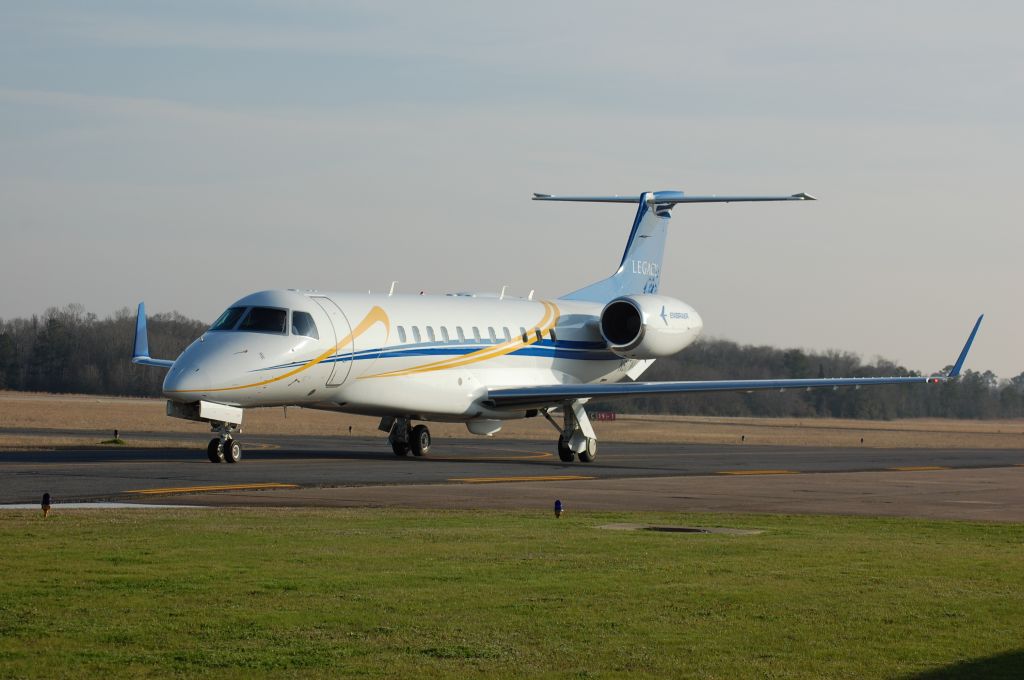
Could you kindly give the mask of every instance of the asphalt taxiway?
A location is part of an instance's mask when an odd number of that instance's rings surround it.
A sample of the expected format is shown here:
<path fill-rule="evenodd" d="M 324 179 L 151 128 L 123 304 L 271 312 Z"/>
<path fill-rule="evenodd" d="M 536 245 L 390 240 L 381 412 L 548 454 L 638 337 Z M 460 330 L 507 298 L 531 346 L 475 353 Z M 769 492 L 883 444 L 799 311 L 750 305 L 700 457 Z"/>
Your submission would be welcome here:
<path fill-rule="evenodd" d="M 560 495 L 574 499 L 574 507 L 598 509 L 648 509 L 899 514 L 1024 521 L 1024 450 L 813 448 L 625 443 L 602 443 L 597 461 L 589 464 L 560 462 L 548 442 L 470 439 L 436 441 L 430 457 L 394 456 L 381 438 L 329 438 L 309 436 L 246 437 L 242 464 L 211 464 L 206 458 L 203 438 L 194 448 L 72 449 L 0 452 L 0 503 L 33 503 L 46 491 L 59 501 L 74 502 L 106 500 L 224 505 L 407 505 L 425 507 L 533 507 Z M 908 509 L 923 502 L 935 510 Z"/>

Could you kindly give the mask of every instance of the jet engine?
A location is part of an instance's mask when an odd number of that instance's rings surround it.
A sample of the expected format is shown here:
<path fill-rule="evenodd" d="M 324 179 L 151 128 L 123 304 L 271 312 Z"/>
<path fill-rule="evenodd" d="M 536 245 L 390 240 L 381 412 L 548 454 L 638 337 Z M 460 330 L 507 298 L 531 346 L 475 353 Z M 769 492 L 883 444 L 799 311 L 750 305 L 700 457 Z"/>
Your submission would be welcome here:
<path fill-rule="evenodd" d="M 653 359 L 674 355 L 693 342 L 701 333 L 702 321 L 694 309 L 678 299 L 657 295 L 629 295 L 614 299 L 605 306 L 600 315 L 600 331 L 610 350 L 621 357 L 632 359 Z"/>

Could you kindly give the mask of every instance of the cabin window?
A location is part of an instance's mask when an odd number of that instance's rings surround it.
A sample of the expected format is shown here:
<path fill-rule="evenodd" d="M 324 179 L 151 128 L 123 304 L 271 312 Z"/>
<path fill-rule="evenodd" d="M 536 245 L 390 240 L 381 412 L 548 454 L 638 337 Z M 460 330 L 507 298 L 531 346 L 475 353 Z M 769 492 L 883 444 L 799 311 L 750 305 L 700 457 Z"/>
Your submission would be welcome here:
<path fill-rule="evenodd" d="M 431 342 L 435 342 L 435 334 L 433 329 L 432 326 L 427 326 L 426 329 L 427 336 L 429 341 Z"/>
<path fill-rule="evenodd" d="M 543 339 L 540 329 L 535 328 L 534 331 L 538 342 L 541 342 Z"/>
<path fill-rule="evenodd" d="M 481 336 L 478 327 L 472 327 L 472 332 L 474 341 L 480 343 L 478 342 L 482 342 Z"/>
<path fill-rule="evenodd" d="M 549 331 L 549 335 L 552 342 L 557 342 L 557 338 L 556 335 L 555 330 L 556 329 L 552 328 Z"/>
<path fill-rule="evenodd" d="M 251 307 L 238 325 L 238 331 L 286 334 L 287 311 L 283 309 L 264 307 Z"/>
<path fill-rule="evenodd" d="M 447 328 L 443 325 L 440 330 L 442 341 L 446 343 L 450 342 L 450 337 Z"/>
<path fill-rule="evenodd" d="M 210 330 L 215 331 L 228 330 L 232 330 L 246 310 L 246 307 L 234 307 L 227 310 L 215 321 Z"/>
<path fill-rule="evenodd" d="M 497 343 L 497 338 L 494 327 L 488 327 L 488 335 L 491 343 Z"/>
<path fill-rule="evenodd" d="M 456 329 L 458 340 L 460 342 L 465 342 L 466 339 L 464 333 L 463 328 L 459 325 Z"/>
<path fill-rule="evenodd" d="M 292 335 L 302 336 L 319 339 L 318 332 L 314 320 L 308 312 L 292 311 Z"/>
<path fill-rule="evenodd" d="M 415 343 L 421 343 L 421 335 L 418 326 L 412 326 L 412 332 L 413 338 Z"/>
<path fill-rule="evenodd" d="M 503 327 L 503 332 L 504 338 L 506 342 L 511 342 L 511 336 L 510 331 L 508 327 Z"/>
<path fill-rule="evenodd" d="M 397 330 L 399 341 L 404 344 L 407 340 L 406 332 L 403 326 L 398 326 Z"/>
<path fill-rule="evenodd" d="M 529 343 L 529 338 L 524 329 L 521 336 L 522 337 L 522 341 L 525 345 L 525 343 Z"/>

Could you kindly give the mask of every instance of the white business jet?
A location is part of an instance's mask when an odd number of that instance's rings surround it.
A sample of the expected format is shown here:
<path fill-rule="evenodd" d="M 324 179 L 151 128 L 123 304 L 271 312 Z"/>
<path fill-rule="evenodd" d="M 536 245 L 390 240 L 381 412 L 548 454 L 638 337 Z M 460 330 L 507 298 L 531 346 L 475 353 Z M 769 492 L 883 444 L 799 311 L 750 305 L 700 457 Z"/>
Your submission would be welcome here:
<path fill-rule="evenodd" d="M 168 416 L 208 422 L 216 435 L 206 449 L 211 462 L 239 462 L 243 453 L 238 440 L 245 408 L 296 406 L 381 417 L 380 427 L 396 455 L 426 455 L 432 446 L 429 428 L 420 421 L 462 422 L 477 436 L 497 433 L 504 420 L 543 416 L 559 431 L 557 453 L 563 462 L 595 460 L 598 441 L 583 405 L 590 399 L 646 394 L 879 385 L 901 383 L 937 383 L 958 377 L 981 321 L 980 316 L 951 371 L 946 376 L 710 381 L 634 382 L 657 358 L 671 356 L 697 340 L 703 323 L 696 310 L 678 299 L 658 294 L 667 225 L 674 206 L 689 203 L 816 200 L 805 193 L 782 196 L 690 196 L 678 191 L 659 191 L 628 197 L 534 195 L 534 200 L 638 204 L 637 210 L 620 264 L 612 276 L 552 300 L 476 294 L 420 295 L 332 293 L 296 289 L 256 292 L 235 302 L 174 361 L 150 358 L 144 304 L 139 304 L 133 362 L 169 369 L 163 384 Z"/>

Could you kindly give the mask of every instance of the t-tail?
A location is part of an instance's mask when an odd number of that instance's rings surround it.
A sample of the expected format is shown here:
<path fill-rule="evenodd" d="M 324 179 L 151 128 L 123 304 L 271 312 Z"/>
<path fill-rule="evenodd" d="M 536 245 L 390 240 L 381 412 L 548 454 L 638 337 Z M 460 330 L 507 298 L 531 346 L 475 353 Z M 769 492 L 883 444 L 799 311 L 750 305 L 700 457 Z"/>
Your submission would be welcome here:
<path fill-rule="evenodd" d="M 680 191 L 643 192 L 639 197 L 619 196 L 561 196 L 546 194 L 534 194 L 533 200 L 546 201 L 617 203 L 636 203 L 638 207 L 620 264 L 612 275 L 561 297 L 563 299 L 604 303 L 622 295 L 653 294 L 658 292 L 668 225 L 673 207 L 682 203 L 712 203 L 815 200 L 814 196 L 804 193 L 779 196 L 689 196 Z"/>

